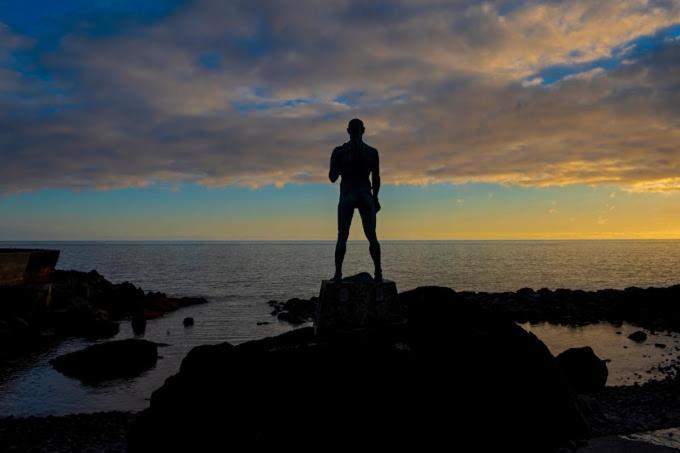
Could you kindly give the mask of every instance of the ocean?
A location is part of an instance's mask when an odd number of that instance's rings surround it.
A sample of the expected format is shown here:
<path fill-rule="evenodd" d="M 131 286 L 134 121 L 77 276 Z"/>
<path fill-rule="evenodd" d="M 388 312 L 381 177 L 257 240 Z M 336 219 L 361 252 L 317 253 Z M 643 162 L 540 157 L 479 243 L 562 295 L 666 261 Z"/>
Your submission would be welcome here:
<path fill-rule="evenodd" d="M 332 277 L 334 243 L 330 241 L 289 242 L 0 242 L 0 247 L 56 248 L 61 250 L 58 269 L 96 270 L 113 282 L 129 281 L 148 291 L 162 291 L 174 296 L 201 296 L 210 300 L 208 304 L 187 308 L 148 323 L 145 338 L 171 345 L 158 350 L 162 357 L 155 368 L 136 378 L 114 381 L 98 386 L 85 386 L 52 370 L 48 360 L 58 355 L 82 348 L 92 343 L 82 339 L 67 340 L 57 347 L 22 358 L 0 371 L 0 415 L 50 415 L 108 410 L 138 410 L 146 407 L 151 392 L 177 370 L 184 355 L 196 345 L 226 341 L 237 343 L 284 332 L 292 328 L 273 319 L 266 301 L 318 295 L 321 280 Z M 591 241 L 382 241 L 384 277 L 395 280 L 400 291 L 426 285 L 443 285 L 459 290 L 486 291 L 513 291 L 523 287 L 589 289 L 664 286 L 680 283 L 680 240 L 595 240 Z M 577 328 L 526 325 L 556 353 L 570 346 L 590 343 L 600 355 L 610 359 L 610 385 L 623 383 L 635 373 L 655 363 L 658 353 L 641 346 L 623 357 L 619 342 L 626 341 L 624 336 L 613 336 L 611 327 L 599 325 Z M 343 271 L 345 275 L 372 270 L 367 242 L 350 241 Z M 123 322 L 117 338 L 133 337 L 129 322 Z M 182 319 L 187 316 L 195 317 L 195 326 L 183 328 Z M 656 332 L 667 341 L 680 343 L 674 334 Z M 618 329 L 632 330 L 633 326 L 624 325 Z"/>

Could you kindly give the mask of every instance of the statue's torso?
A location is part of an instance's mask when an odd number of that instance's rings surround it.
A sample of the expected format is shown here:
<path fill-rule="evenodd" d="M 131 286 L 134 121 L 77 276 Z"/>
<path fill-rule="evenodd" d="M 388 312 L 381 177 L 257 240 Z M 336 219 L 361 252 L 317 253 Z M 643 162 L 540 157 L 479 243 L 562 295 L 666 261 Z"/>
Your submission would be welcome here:
<path fill-rule="evenodd" d="M 369 176 L 371 172 L 377 165 L 377 150 L 362 142 L 359 146 L 353 146 L 349 141 L 340 147 L 339 164 L 341 178 L 341 193 L 358 190 L 370 190 L 371 184 L 369 180 Z"/>

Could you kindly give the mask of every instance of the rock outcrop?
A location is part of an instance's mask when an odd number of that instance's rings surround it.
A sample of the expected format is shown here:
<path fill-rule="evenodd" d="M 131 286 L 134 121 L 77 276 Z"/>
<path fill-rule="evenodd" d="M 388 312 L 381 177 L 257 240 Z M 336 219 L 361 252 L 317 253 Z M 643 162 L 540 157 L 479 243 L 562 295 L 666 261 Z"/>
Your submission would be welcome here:
<path fill-rule="evenodd" d="M 95 339 L 110 338 L 119 332 L 119 320 L 131 319 L 135 333 L 143 334 L 147 319 L 153 319 L 180 308 L 207 302 L 204 298 L 183 297 L 179 298 L 170 297 L 163 293 L 153 292 L 147 293 L 140 288 L 128 282 L 114 284 L 95 271 L 86 272 L 57 270 L 53 274 L 49 285 L 24 285 L 0 288 L 0 360 L 56 339 L 75 336 Z"/>
<path fill-rule="evenodd" d="M 587 394 L 602 391 L 605 387 L 608 375 L 608 369 L 605 361 L 600 359 L 594 352 L 591 347 L 586 346 L 578 348 L 571 348 L 559 354 L 556 358 L 558 365 L 567 378 L 567 381 L 575 392 Z"/>
<path fill-rule="evenodd" d="M 574 399 L 552 355 L 541 341 L 509 320 L 493 315 L 465 302 L 448 288 L 428 287 L 402 293 L 398 299 L 408 320 L 404 323 L 315 336 L 312 327 L 303 328 L 279 336 L 233 346 L 227 343 L 195 347 L 183 361 L 179 373 L 167 379 L 164 385 L 152 394 L 150 408 L 141 413 L 133 427 L 129 445 L 132 451 L 160 451 L 164 449 L 227 450 L 273 448 L 291 440 L 296 450 L 309 451 L 372 449 L 428 451 L 453 448 L 470 443 L 479 451 L 549 451 L 564 442 L 587 433 Z"/>
<path fill-rule="evenodd" d="M 491 312 L 502 315 L 518 322 L 546 322 L 569 325 L 583 325 L 601 322 L 609 322 L 615 324 L 626 322 L 652 330 L 667 330 L 680 331 L 680 306 L 677 302 L 680 298 L 680 284 L 664 288 L 647 288 L 605 289 L 594 291 L 563 289 L 552 290 L 545 288 L 535 290 L 527 287 L 514 292 L 457 292 L 458 296 L 462 299 L 475 304 Z M 316 309 L 317 298 L 299 299 L 293 308 L 295 319 L 311 320 Z M 270 301 L 271 305 L 277 307 L 282 305 L 276 301 Z"/>
<path fill-rule="evenodd" d="M 55 369 L 67 376 L 75 378 L 87 383 L 91 383 L 118 378 L 135 376 L 154 366 L 158 358 L 157 345 L 150 341 L 138 339 L 127 339 L 97 344 L 75 352 L 63 355 L 51 361 Z"/>
<path fill-rule="evenodd" d="M 298 325 L 311 321 L 315 312 L 318 301 L 318 297 L 313 297 L 309 299 L 291 298 L 284 302 L 272 300 L 267 303 L 273 308 L 271 314 L 281 321 L 287 322 L 293 325 Z"/>
<path fill-rule="evenodd" d="M 642 343 L 646 341 L 648 336 L 645 332 L 641 331 L 637 331 L 632 333 L 627 337 L 631 340 L 637 343 Z"/>

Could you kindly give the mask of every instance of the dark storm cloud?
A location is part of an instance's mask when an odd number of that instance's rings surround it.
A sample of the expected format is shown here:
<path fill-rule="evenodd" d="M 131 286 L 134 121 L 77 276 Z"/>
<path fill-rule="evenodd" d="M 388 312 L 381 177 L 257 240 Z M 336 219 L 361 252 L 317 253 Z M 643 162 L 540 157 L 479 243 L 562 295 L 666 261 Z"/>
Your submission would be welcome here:
<path fill-rule="evenodd" d="M 503 1 L 495 2 L 403 0 L 398 2 L 310 1 L 289 2 L 265 1 L 224 2 L 203 0 L 186 4 L 158 20 L 103 37 L 66 33 L 56 48 L 33 55 L 44 77 L 30 77 L 32 71 L 12 64 L 15 52 L 30 52 L 32 41 L 0 26 L 0 191 L 9 192 L 57 187 L 104 188 L 139 186 L 161 181 L 255 186 L 324 180 L 329 150 L 345 139 L 344 128 L 348 118 L 359 115 L 366 120 L 370 142 L 382 150 L 385 180 L 396 183 L 488 181 L 527 185 L 614 184 L 634 190 L 674 190 L 680 188 L 680 142 L 677 81 L 680 69 L 679 41 L 668 39 L 640 53 L 627 48 L 639 36 L 652 35 L 680 21 L 680 2 L 614 1 Z M 540 71 L 555 65 L 569 67 L 612 57 L 616 52 L 617 64 L 606 68 L 593 65 L 549 85 L 541 84 Z"/>

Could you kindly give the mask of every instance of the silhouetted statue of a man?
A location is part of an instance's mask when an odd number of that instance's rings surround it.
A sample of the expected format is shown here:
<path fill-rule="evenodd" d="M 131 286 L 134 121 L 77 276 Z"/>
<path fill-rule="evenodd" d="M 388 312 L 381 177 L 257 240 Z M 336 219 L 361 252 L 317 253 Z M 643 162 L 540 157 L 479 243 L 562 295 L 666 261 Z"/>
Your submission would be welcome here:
<path fill-rule="evenodd" d="M 376 281 L 382 281 L 382 275 L 380 245 L 377 239 L 376 230 L 376 214 L 380 209 L 378 194 L 380 187 L 379 159 L 377 150 L 363 142 L 362 138 L 365 131 L 363 122 L 358 119 L 352 119 L 348 125 L 347 131 L 351 137 L 349 141 L 333 150 L 330 163 L 329 179 L 334 183 L 341 175 L 340 194 L 338 206 L 338 237 L 335 250 L 335 271 L 334 280 L 342 279 L 342 266 L 346 250 L 346 245 L 355 208 L 359 210 L 365 235 L 369 242 L 369 251 L 374 263 Z M 372 179 L 369 183 L 369 174 Z"/>

